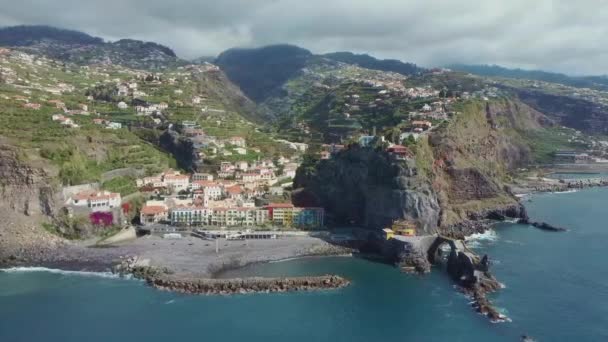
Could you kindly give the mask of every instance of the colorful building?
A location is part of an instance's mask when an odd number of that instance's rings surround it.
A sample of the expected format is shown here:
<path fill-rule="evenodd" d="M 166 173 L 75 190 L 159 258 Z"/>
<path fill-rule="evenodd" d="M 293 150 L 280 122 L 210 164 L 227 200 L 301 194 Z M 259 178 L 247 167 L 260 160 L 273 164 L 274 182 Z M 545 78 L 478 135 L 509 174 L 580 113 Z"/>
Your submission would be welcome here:
<path fill-rule="evenodd" d="M 296 207 L 292 204 L 288 203 L 273 203 L 267 206 L 269 214 L 270 220 L 276 225 L 288 227 L 309 228 L 319 228 L 324 226 L 324 208 L 304 207 Z"/>

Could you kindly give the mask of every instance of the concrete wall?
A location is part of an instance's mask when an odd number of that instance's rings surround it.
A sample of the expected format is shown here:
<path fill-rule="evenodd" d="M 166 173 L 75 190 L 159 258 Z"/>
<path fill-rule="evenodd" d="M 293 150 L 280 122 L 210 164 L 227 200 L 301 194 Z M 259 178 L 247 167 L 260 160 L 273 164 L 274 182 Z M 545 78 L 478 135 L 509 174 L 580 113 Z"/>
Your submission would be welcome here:
<path fill-rule="evenodd" d="M 102 182 L 104 182 L 112 179 L 118 177 L 132 177 L 136 178 L 143 177 L 144 175 L 144 170 L 139 170 L 132 168 L 124 168 L 122 169 L 116 169 L 105 173 L 101 175 Z"/>
<path fill-rule="evenodd" d="M 88 184 L 77 185 L 75 186 L 63 187 L 62 192 L 64 199 L 66 199 L 72 196 L 77 193 L 84 191 L 95 190 L 99 190 L 100 188 L 100 184 L 98 183 L 90 183 Z"/>

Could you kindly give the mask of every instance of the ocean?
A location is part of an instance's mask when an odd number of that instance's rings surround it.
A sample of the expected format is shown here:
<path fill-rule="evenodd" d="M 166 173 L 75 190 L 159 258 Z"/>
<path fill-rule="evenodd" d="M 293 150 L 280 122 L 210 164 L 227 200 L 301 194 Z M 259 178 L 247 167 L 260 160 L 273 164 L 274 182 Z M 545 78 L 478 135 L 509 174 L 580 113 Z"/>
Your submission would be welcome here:
<path fill-rule="evenodd" d="M 37 270 L 12 270 L 0 272 L 0 341 L 235 341 L 395 341 L 519 341 L 521 335 L 526 334 L 539 341 L 608 341 L 608 268 L 604 259 L 608 238 L 608 188 L 594 188 L 571 193 L 533 195 L 525 202 L 532 219 L 570 228 L 564 233 L 545 232 L 529 226 L 506 223 L 497 224 L 492 230 L 467 242 L 480 254 L 488 254 L 493 262 L 492 271 L 506 287 L 492 296 L 494 303 L 510 318 L 510 322 L 494 323 L 470 309 L 470 300 L 456 290 L 443 269 L 435 268 L 431 274 L 423 276 L 403 274 L 391 266 L 355 258 L 309 258 L 251 266 L 228 275 L 308 275 L 334 273 L 344 275 L 352 280 L 351 286 L 337 291 L 204 297 L 157 291 L 136 280 L 120 279 L 111 275 Z"/>

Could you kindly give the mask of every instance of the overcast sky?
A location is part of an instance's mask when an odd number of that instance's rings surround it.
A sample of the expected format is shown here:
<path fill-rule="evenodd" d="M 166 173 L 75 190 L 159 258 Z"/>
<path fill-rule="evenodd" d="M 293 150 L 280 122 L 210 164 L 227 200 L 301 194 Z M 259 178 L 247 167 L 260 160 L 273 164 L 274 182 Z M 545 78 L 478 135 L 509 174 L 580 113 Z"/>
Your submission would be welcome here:
<path fill-rule="evenodd" d="M 242 46 L 248 47 L 279 43 L 296 44 L 317 53 L 347 50 L 368 53 L 378 57 L 399 59 L 425 66 L 445 65 L 451 63 L 473 63 L 498 64 L 512 67 L 537 68 L 574 74 L 608 74 L 608 1 L 600 0 L 212 0 L 0 0 L 0 26 L 23 24 L 44 24 L 80 30 L 110 40 L 133 38 L 158 42 L 173 48 L 181 58 L 215 55 L 229 47 Z"/>

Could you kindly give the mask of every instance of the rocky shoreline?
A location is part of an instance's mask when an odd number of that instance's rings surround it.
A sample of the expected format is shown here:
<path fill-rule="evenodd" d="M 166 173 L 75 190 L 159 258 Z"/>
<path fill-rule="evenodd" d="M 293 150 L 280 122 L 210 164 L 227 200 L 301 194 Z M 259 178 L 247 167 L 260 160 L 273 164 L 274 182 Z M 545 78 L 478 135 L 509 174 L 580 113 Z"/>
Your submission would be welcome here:
<path fill-rule="evenodd" d="M 452 225 L 441 231 L 441 235 L 455 239 L 464 240 L 465 238 L 474 234 L 482 234 L 488 230 L 494 223 L 509 220 L 522 220 L 527 222 L 529 219 L 526 209 L 520 202 L 517 203 L 497 208 L 489 209 L 477 212 L 468 212 L 467 219 Z"/>
<path fill-rule="evenodd" d="M 205 268 L 193 268 L 183 269 L 184 265 L 167 263 L 161 264 L 153 262 L 143 250 L 130 245 L 102 248 L 87 248 L 66 243 L 55 249 L 46 249 L 42 252 L 22 253 L 6 255 L 0 252 L 0 268 L 23 267 L 43 267 L 71 271 L 110 272 L 124 276 L 131 275 L 136 278 L 144 280 L 150 285 L 158 289 L 185 293 L 215 295 L 224 295 L 250 293 L 269 293 L 293 291 L 308 291 L 343 288 L 351 283 L 346 279 L 333 275 L 318 277 L 219 279 L 213 278 L 217 273 L 257 263 L 304 257 L 321 256 L 351 255 L 352 250 L 341 246 L 330 245 L 320 240 L 309 239 L 290 242 L 263 241 L 259 243 L 280 243 L 275 247 L 263 245 L 254 247 L 255 241 L 250 242 L 249 248 L 256 248 L 248 254 L 239 254 L 239 258 L 232 258 L 230 253 L 221 259 L 212 254 L 205 254 L 205 258 L 218 258 L 213 262 L 208 260 L 209 266 Z M 155 239 L 150 243 L 145 244 L 146 250 L 151 247 L 158 248 L 167 244 L 166 249 L 158 250 L 153 257 L 168 257 L 165 252 L 181 249 L 178 243 L 159 239 Z M 193 242 L 181 241 L 183 246 L 189 246 Z M 263 252 L 264 258 L 259 258 L 257 252 Z M 195 260 L 197 256 L 192 255 L 188 257 Z M 272 248 L 281 248 L 280 253 Z M 268 248 L 265 253 L 261 248 Z"/>
<path fill-rule="evenodd" d="M 527 195 L 531 193 L 565 192 L 575 190 L 580 190 L 588 188 L 601 187 L 608 187 L 608 179 L 600 178 L 602 179 L 569 180 L 571 181 L 555 180 L 548 180 L 548 179 L 536 181 L 527 181 L 526 184 L 514 186 L 515 191 L 512 191 L 520 195 Z"/>

